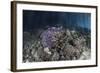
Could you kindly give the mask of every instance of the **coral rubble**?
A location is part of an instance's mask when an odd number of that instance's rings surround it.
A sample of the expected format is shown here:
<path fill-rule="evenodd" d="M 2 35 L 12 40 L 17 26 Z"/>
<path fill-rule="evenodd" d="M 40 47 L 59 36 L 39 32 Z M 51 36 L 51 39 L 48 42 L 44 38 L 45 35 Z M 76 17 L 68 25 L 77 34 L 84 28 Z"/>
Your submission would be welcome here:
<path fill-rule="evenodd" d="M 39 37 L 40 38 L 35 38 L 34 35 L 34 33 L 26 32 L 24 32 L 24 38 L 23 53 L 23 60 L 24 64 L 26 62 L 35 62 L 50 61 L 54 61 L 69 60 L 81 60 L 90 59 L 91 47 L 89 47 L 90 45 L 90 35 L 84 35 L 79 32 L 75 30 L 66 29 L 62 27 L 50 27 L 47 29 L 42 31 L 42 32 Z M 88 46 L 87 44 L 88 42 Z"/>

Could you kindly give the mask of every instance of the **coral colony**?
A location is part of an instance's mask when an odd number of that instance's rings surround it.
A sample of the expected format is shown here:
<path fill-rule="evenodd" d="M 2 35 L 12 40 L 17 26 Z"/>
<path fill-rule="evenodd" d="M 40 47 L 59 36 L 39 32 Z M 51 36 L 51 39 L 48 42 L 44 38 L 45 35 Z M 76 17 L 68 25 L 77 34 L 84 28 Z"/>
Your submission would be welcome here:
<path fill-rule="evenodd" d="M 83 60 L 90 59 L 90 53 L 91 51 L 89 46 L 88 46 L 89 45 L 90 45 L 89 41 L 90 43 L 90 35 L 84 34 L 84 35 L 79 32 L 75 30 L 71 30 L 63 27 L 63 26 L 58 27 L 52 26 L 54 27 L 50 27 L 42 31 L 37 40 L 34 37 L 33 39 L 34 33 L 32 34 L 28 32 L 24 33 L 25 38 L 24 36 L 25 39 L 26 36 L 28 40 L 24 39 L 24 40 L 25 44 L 24 42 L 23 53 L 23 60 L 24 64 L 26 62 L 35 62 L 50 61 L 56 61 L 67 60 L 65 61 L 70 60 Z M 87 46 L 87 42 L 88 44 Z"/>
<path fill-rule="evenodd" d="M 58 35 L 62 35 L 60 33 L 62 30 L 62 28 L 50 27 L 52 28 L 49 28 L 41 34 L 42 41 L 41 41 L 44 48 L 46 47 L 51 48 L 53 47 L 58 38 L 58 36 L 61 37 Z"/>

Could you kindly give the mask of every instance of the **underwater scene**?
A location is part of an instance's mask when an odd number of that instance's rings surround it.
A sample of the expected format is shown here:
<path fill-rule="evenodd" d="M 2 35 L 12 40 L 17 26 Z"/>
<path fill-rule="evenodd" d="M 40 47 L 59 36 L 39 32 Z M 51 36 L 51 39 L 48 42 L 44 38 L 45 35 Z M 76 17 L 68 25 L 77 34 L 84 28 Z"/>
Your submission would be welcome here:
<path fill-rule="evenodd" d="M 54 61 L 58 61 L 81 60 L 86 60 L 91 59 L 91 14 L 89 13 L 71 12 L 46 11 L 27 10 L 23 10 L 23 53 L 22 51 L 23 56 L 22 61 L 23 63 L 32 62 L 37 62 Z"/>

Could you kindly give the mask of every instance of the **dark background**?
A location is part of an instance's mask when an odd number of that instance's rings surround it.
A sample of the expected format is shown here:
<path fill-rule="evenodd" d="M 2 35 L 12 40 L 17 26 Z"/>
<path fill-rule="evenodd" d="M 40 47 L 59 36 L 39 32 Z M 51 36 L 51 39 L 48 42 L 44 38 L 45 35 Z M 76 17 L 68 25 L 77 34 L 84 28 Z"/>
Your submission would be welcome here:
<path fill-rule="evenodd" d="M 76 27 L 80 28 L 84 28 L 90 30 L 91 24 L 91 14 L 89 13 L 82 13 L 68 12 L 60 12 L 46 11 L 39 11 L 27 10 L 23 10 L 23 30 L 26 31 L 30 31 L 35 29 L 44 28 L 52 26 L 63 26 L 70 29 L 71 28 L 76 28 Z"/>

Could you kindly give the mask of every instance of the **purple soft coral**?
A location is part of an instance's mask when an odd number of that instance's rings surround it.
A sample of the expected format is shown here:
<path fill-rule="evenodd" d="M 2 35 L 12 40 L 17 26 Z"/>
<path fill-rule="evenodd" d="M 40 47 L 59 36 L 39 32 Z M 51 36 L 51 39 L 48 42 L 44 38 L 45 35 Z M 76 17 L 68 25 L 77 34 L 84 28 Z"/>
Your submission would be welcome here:
<path fill-rule="evenodd" d="M 50 48 L 54 46 L 55 42 L 54 42 L 56 38 L 55 37 L 56 34 L 54 33 L 58 33 L 62 31 L 62 27 L 57 27 L 59 28 L 55 27 L 50 27 L 52 28 L 49 28 L 42 33 L 41 35 L 42 41 L 41 41 L 44 48 L 46 47 Z"/>

